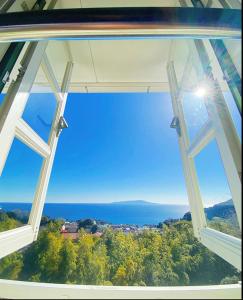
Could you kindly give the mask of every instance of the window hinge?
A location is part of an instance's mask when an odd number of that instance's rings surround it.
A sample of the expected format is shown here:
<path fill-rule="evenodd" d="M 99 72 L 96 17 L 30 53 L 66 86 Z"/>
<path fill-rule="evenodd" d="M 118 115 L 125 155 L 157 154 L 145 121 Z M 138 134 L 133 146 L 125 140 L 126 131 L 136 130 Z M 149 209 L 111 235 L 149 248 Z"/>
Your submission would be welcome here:
<path fill-rule="evenodd" d="M 63 129 L 68 128 L 68 125 L 66 121 L 63 116 L 61 116 L 58 123 L 57 130 L 57 136 L 58 138 L 60 134 Z"/>
<path fill-rule="evenodd" d="M 23 77 L 26 71 L 26 67 L 22 66 L 20 66 L 19 70 L 18 68 L 18 73 L 16 79 L 16 81 L 21 81 L 21 80 Z"/>

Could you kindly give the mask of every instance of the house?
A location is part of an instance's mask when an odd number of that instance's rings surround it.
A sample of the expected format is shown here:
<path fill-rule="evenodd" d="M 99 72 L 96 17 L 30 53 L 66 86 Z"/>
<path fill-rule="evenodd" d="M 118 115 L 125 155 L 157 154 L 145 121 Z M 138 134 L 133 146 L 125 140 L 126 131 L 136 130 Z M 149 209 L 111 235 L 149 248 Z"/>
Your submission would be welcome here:
<path fill-rule="evenodd" d="M 77 233 L 78 229 L 78 224 L 75 222 L 66 222 L 62 225 L 61 229 L 61 233 Z"/>

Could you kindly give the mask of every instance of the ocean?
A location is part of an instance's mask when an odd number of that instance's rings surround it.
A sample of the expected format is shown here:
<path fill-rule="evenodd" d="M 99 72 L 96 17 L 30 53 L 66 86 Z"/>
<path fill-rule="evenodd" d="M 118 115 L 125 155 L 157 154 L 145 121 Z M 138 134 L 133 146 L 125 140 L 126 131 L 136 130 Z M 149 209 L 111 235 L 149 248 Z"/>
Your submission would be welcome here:
<path fill-rule="evenodd" d="M 122 224 L 137 225 L 139 226 L 157 224 L 167 219 L 174 218 L 182 218 L 185 213 L 189 211 L 189 207 L 185 205 L 149 204 L 129 204 L 111 203 L 105 204 L 67 203 L 45 203 L 43 215 L 53 218 L 63 218 L 69 221 L 73 221 L 85 218 L 92 218 L 98 220 L 102 220 L 114 224 Z M 8 203 L 0 202 L 0 208 L 6 211 L 12 211 L 18 209 L 29 212 L 31 208 L 31 203 Z"/>

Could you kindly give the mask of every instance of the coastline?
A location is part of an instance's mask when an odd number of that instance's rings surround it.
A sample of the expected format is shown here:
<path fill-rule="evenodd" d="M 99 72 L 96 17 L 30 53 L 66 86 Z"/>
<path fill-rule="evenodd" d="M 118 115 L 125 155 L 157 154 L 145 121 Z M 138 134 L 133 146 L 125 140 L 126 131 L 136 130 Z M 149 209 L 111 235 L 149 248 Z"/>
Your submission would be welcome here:
<path fill-rule="evenodd" d="M 132 204 L 108 203 L 100 204 L 79 203 L 75 204 L 67 203 L 46 203 L 43 211 L 43 215 L 53 219 L 63 219 L 71 222 L 87 218 L 98 220 L 105 220 L 105 222 L 116 225 L 124 224 L 131 225 L 136 225 L 140 227 L 146 225 L 154 225 L 167 219 L 177 219 L 182 217 L 189 209 L 189 207 L 185 205 L 153 204 Z M 0 207 L 8 211 L 19 210 L 29 212 L 31 208 L 31 203 L 8 203 L 0 202 Z"/>

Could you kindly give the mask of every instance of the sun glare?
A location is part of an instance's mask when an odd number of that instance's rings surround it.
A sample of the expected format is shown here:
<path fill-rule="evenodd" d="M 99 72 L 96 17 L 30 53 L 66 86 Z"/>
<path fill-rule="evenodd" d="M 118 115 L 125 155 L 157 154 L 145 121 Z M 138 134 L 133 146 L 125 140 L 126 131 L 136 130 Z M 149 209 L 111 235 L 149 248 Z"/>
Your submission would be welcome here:
<path fill-rule="evenodd" d="M 207 93 L 207 89 L 206 88 L 201 86 L 202 87 L 198 87 L 195 91 L 194 93 L 195 95 L 196 96 L 200 98 L 204 97 L 204 95 L 205 97 Z"/>

